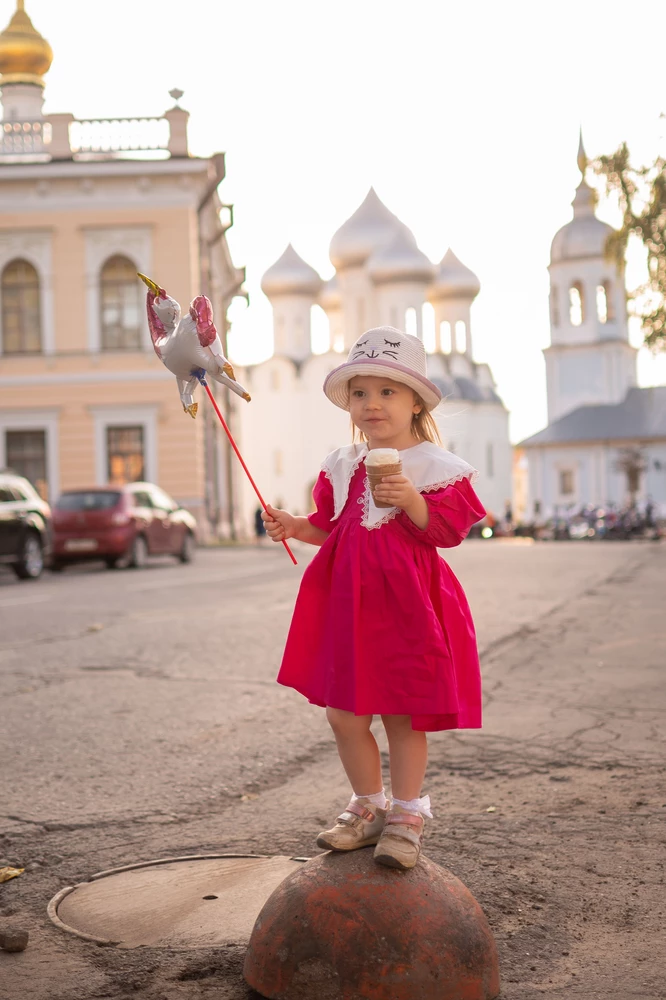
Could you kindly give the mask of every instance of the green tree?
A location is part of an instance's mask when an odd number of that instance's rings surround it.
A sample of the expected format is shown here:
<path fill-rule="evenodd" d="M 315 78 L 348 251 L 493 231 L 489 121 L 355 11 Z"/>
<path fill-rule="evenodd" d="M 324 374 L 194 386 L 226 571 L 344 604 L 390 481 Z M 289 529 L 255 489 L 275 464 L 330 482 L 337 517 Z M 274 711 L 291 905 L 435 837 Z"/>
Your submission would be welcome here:
<path fill-rule="evenodd" d="M 632 167 L 628 146 L 624 142 L 615 153 L 599 157 L 593 164 L 596 172 L 605 178 L 607 193 L 617 195 L 623 218 L 622 228 L 608 238 L 606 249 L 607 256 L 620 264 L 624 261 L 629 239 L 633 235 L 639 238 L 647 252 L 647 281 L 630 294 L 636 315 L 640 317 L 646 345 L 654 351 L 666 350 L 666 161 L 659 156 L 651 166 Z"/>

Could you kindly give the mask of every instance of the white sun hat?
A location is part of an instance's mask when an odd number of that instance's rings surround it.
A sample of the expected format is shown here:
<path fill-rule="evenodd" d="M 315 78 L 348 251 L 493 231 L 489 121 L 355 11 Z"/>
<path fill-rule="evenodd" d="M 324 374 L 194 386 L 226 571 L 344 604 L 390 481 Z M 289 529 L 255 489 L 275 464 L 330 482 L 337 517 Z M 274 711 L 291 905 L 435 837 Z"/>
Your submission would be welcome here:
<path fill-rule="evenodd" d="M 409 386 L 421 397 L 428 411 L 432 410 L 441 402 L 442 394 L 436 385 L 427 378 L 426 355 L 423 344 L 420 339 L 389 326 L 383 326 L 366 331 L 351 348 L 347 361 L 329 373 L 324 383 L 324 392 L 333 403 L 345 410 L 349 410 L 349 382 L 354 376 L 361 375 L 378 377 L 383 376 Z"/>

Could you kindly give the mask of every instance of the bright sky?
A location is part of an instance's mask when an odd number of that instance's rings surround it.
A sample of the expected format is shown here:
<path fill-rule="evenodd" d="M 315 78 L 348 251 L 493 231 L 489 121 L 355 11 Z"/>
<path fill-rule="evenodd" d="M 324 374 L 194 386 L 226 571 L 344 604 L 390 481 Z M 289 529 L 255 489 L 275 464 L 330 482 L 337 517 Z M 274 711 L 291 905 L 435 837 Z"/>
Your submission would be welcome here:
<path fill-rule="evenodd" d="M 551 237 L 571 216 L 570 205 L 579 176 L 575 160 L 581 123 L 589 157 L 612 151 L 626 138 L 637 159 L 652 160 L 663 144 L 666 98 L 661 61 L 651 56 L 644 39 L 666 36 L 666 4 L 661 0 L 640 0 L 629 8 L 596 0 L 563 0 L 548 4 L 525 0 L 280 0 L 239 0 L 235 3 L 195 0 L 115 0 L 111 5 L 81 0 L 26 0 L 27 12 L 54 48 L 55 60 L 48 77 L 46 111 L 68 111 L 79 117 L 159 115 L 171 104 L 167 91 L 177 86 L 186 92 L 181 104 L 190 111 L 190 144 L 193 154 L 226 151 L 228 177 L 219 192 L 235 205 L 235 225 L 228 236 L 236 264 L 245 265 L 252 306 L 235 322 L 232 344 L 237 362 L 257 361 L 271 354 L 271 308 L 259 288 L 261 275 L 289 243 L 326 278 L 332 274 L 327 248 L 333 232 L 355 210 L 372 184 L 384 202 L 412 229 L 422 250 L 437 262 L 448 246 L 479 275 L 482 287 L 472 314 L 475 359 L 489 363 L 511 415 L 511 438 L 516 441 L 545 425 L 545 376 L 541 349 L 548 344 L 548 262 Z M 666 383 L 666 355 L 655 361 L 643 350 L 639 368 L 640 384 Z M 0 0 L 1 21 L 8 22 L 15 0 Z M 600 205 L 599 216 L 617 222 L 611 205 Z M 630 269 L 631 282 L 642 278 L 639 264 Z"/>

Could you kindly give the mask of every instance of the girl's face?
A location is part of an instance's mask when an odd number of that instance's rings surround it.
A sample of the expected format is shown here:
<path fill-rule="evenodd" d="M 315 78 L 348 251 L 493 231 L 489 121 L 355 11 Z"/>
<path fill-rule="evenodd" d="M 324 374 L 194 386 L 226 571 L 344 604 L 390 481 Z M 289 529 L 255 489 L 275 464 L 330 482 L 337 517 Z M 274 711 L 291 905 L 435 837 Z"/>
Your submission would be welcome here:
<path fill-rule="evenodd" d="M 366 435 L 370 449 L 378 447 L 391 447 L 400 450 L 411 447 L 416 443 L 411 431 L 413 416 L 421 411 L 422 406 L 415 401 L 415 395 L 412 389 L 403 384 L 381 376 L 355 376 L 349 382 L 350 402 L 350 415 L 355 426 Z"/>

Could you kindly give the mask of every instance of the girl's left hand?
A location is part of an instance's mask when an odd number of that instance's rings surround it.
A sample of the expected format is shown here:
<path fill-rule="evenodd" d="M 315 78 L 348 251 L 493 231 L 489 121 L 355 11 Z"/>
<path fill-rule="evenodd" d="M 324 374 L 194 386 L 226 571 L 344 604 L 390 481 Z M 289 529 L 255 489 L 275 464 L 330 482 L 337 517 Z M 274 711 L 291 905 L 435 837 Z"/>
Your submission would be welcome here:
<path fill-rule="evenodd" d="M 375 488 L 374 493 L 375 498 L 398 508 L 405 509 L 412 507 L 420 496 L 413 484 L 408 478 L 402 475 L 393 475 L 384 477 L 379 485 Z"/>

